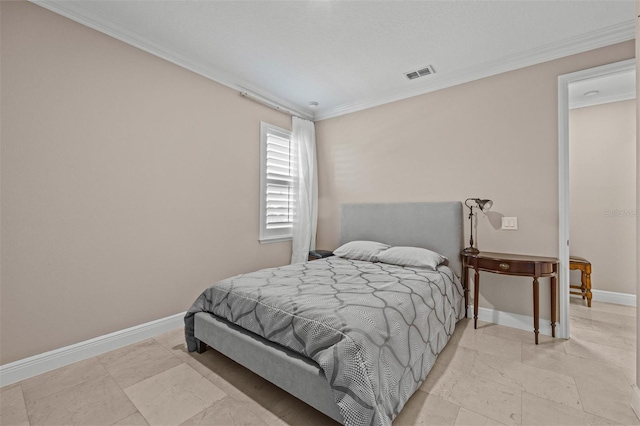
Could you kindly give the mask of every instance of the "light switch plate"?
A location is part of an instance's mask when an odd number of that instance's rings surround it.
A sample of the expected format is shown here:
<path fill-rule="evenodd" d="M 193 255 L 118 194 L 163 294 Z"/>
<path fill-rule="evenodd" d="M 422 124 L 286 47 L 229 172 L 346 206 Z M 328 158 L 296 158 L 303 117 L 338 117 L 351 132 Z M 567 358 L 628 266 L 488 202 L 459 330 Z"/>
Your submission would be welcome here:
<path fill-rule="evenodd" d="M 518 230 L 517 217 L 502 217 L 502 225 L 501 229 L 506 230 Z"/>

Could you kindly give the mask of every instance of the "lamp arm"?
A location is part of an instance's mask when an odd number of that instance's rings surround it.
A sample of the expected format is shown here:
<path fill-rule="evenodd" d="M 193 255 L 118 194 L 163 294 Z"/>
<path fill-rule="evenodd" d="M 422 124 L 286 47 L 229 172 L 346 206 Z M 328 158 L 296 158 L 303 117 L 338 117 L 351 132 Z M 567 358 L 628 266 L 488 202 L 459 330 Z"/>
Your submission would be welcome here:
<path fill-rule="evenodd" d="M 469 206 L 468 201 L 473 201 L 477 203 L 480 199 L 478 198 L 467 198 L 464 203 L 468 208 L 472 208 L 472 205 L 470 205 Z"/>
<path fill-rule="evenodd" d="M 473 222 L 473 218 L 474 214 L 473 209 L 474 205 L 484 212 L 488 211 L 491 207 L 493 203 L 492 201 L 487 199 L 473 198 L 467 198 L 464 203 L 470 210 L 469 214 L 470 226 L 470 240 L 469 242 L 470 246 L 464 249 L 464 253 L 469 254 L 475 254 L 480 253 L 478 249 L 474 247 Z M 470 200 L 472 203 L 468 204 Z M 477 221 L 477 214 L 476 216 L 476 223 Z"/>

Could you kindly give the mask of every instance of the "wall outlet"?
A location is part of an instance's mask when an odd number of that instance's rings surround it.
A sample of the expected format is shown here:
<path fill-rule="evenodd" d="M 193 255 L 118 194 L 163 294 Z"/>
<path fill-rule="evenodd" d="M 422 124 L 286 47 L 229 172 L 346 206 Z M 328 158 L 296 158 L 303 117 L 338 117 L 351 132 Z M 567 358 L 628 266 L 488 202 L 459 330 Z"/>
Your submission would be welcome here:
<path fill-rule="evenodd" d="M 517 221 L 517 217 L 502 217 L 502 225 L 501 229 L 506 230 L 517 230 L 518 228 Z"/>

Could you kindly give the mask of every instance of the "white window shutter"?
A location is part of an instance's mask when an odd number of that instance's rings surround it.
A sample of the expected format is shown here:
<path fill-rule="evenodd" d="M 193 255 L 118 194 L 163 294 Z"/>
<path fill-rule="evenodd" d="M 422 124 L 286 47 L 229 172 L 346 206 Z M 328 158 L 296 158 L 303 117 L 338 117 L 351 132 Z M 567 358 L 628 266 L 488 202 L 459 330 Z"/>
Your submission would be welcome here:
<path fill-rule="evenodd" d="M 261 123 L 261 175 L 260 242 L 273 242 L 291 239 L 294 214 L 295 198 L 295 155 L 290 142 L 290 131 L 266 123 Z"/>

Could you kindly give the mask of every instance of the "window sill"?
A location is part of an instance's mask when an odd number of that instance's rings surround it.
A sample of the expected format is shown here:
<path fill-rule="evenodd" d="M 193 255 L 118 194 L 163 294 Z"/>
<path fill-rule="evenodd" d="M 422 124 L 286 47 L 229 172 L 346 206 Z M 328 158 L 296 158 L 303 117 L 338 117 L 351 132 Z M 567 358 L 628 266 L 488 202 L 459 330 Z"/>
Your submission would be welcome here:
<path fill-rule="evenodd" d="M 283 242 L 291 241 L 292 240 L 292 236 L 285 236 L 281 237 L 267 237 L 259 238 L 259 243 L 261 244 L 265 244 Z"/>

